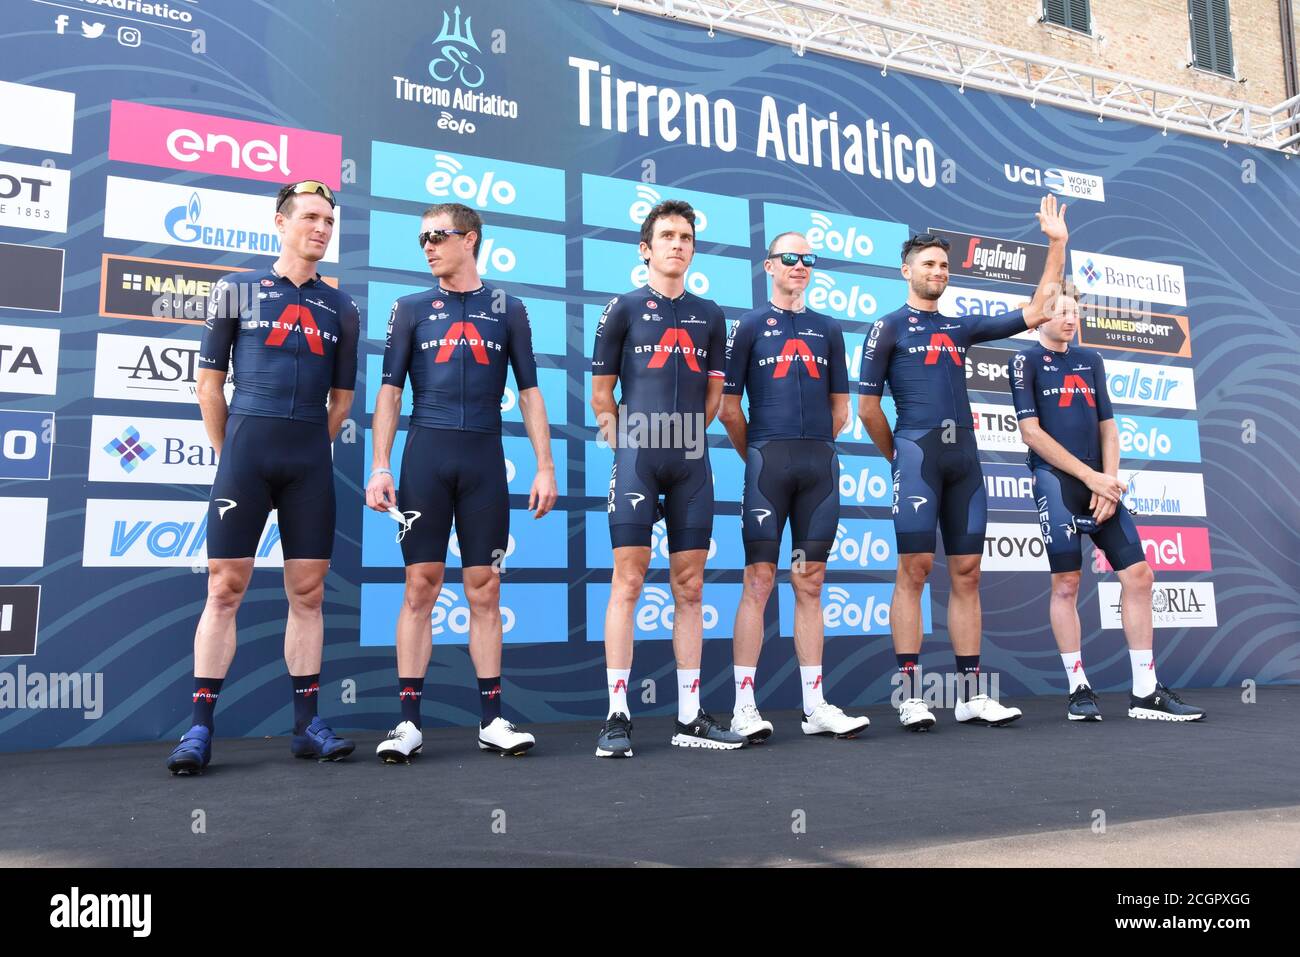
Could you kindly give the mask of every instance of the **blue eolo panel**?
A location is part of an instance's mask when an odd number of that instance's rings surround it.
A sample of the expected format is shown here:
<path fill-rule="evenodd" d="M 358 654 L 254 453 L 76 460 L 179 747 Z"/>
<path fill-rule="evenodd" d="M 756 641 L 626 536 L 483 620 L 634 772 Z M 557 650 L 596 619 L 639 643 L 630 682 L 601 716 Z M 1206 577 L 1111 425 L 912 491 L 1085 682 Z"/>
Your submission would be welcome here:
<path fill-rule="evenodd" d="M 740 516 L 735 515 L 715 515 L 707 558 L 707 569 L 743 569 L 745 565 Z M 606 511 L 588 511 L 586 526 L 586 563 L 589 568 L 613 568 L 613 554 Z M 667 570 L 670 566 L 669 542 L 665 522 L 661 520 L 652 526 L 650 546 L 651 552 L 650 568 Z"/>
<path fill-rule="evenodd" d="M 427 205 L 438 203 L 461 203 L 481 213 L 503 213 L 532 218 L 564 220 L 564 170 L 441 150 L 433 150 L 374 141 L 371 156 L 371 195 L 414 201 Z"/>
<path fill-rule="evenodd" d="M 890 635 L 890 604 L 894 587 L 892 583 L 828 583 L 823 592 L 822 614 L 826 637 L 846 635 Z M 794 624 L 794 602 L 781 601 L 779 615 L 781 635 L 792 636 Z M 930 634 L 932 629 L 930 588 L 928 584 L 923 588 L 921 602 L 923 633 Z"/>
<path fill-rule="evenodd" d="M 557 233 L 542 232 L 492 224 L 485 227 L 478 258 L 479 274 L 487 280 L 564 288 L 566 282 L 565 237 Z M 421 221 L 419 216 L 373 210 L 370 214 L 369 262 L 371 266 L 428 275 L 428 264 L 418 243 Z"/>
<path fill-rule="evenodd" d="M 515 644 L 566 642 L 568 637 L 568 605 L 565 584 L 514 583 L 506 581 L 500 586 L 503 642 Z M 361 625 L 360 646 L 394 646 L 396 625 L 405 587 L 401 584 L 367 583 L 361 585 Z M 431 618 L 433 643 L 443 645 L 468 645 L 470 614 L 463 587 L 457 583 L 445 583 L 440 591 Z"/>
<path fill-rule="evenodd" d="M 763 204 L 765 243 L 770 245 L 775 236 L 785 232 L 799 232 L 805 235 L 811 249 L 820 259 L 835 260 L 895 268 L 900 265 L 902 244 L 909 238 L 909 228 L 904 224 L 852 216 L 842 213 L 810 209 L 769 202 Z"/>
<path fill-rule="evenodd" d="M 520 296 L 527 310 L 535 353 L 562 356 L 566 355 L 566 305 L 563 301 Z M 399 298 L 429 290 L 434 280 L 430 275 L 428 285 L 413 285 L 373 281 L 367 284 L 367 304 L 366 337 L 383 343 L 387 336 L 387 326 L 393 304 Z"/>
<path fill-rule="evenodd" d="M 665 582 L 644 585 L 634 613 L 634 636 L 636 640 L 671 640 L 675 609 L 671 586 Z M 705 639 L 730 639 L 734 633 L 735 616 L 742 592 L 741 584 L 705 583 L 702 603 L 703 635 Z M 610 585 L 606 583 L 590 583 L 586 586 L 587 628 L 587 642 L 600 642 L 604 640 L 604 616 L 610 593 Z"/>
<path fill-rule="evenodd" d="M 566 420 L 567 405 L 565 400 L 567 376 L 564 370 L 551 368 L 538 368 L 538 386 L 544 400 L 550 425 L 563 424 Z M 373 414 L 377 395 L 382 385 L 382 355 L 371 354 L 366 356 L 366 412 Z M 509 369 L 502 401 L 502 417 L 504 422 L 523 422 L 517 399 L 518 393 L 513 371 Z M 403 387 L 401 416 L 411 415 L 413 398 L 409 378 Z"/>
<path fill-rule="evenodd" d="M 54 413 L 50 412 L 0 409 L 0 479 L 35 479 L 46 480 L 50 479 L 54 439 Z M 125 450 L 123 454 L 132 455 L 131 450 Z"/>
<path fill-rule="evenodd" d="M 583 239 L 583 286 L 586 291 L 621 294 L 646 284 L 648 280 L 648 269 L 639 257 L 636 241 L 619 242 L 591 239 Z M 695 254 L 686 275 L 686 288 L 695 295 L 713 300 L 721 306 L 749 309 L 753 304 L 752 267 L 749 260 L 715 255 Z"/>
<path fill-rule="evenodd" d="M 666 199 L 685 200 L 696 212 L 696 244 L 719 243 L 749 247 L 750 241 L 749 205 L 746 200 L 719 194 L 589 174 L 582 176 L 583 222 L 587 225 L 639 232 L 642 223 L 653 206 Z"/>

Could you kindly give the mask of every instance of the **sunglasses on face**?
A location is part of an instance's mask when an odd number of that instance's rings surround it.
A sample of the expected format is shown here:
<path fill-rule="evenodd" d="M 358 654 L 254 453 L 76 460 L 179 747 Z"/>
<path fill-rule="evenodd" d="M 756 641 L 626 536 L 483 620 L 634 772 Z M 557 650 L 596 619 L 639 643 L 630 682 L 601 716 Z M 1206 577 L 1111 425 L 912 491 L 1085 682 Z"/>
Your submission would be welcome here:
<path fill-rule="evenodd" d="M 468 234 L 467 231 L 452 229 L 437 229 L 419 232 L 418 242 L 421 248 L 430 243 L 436 246 L 443 242 L 447 237 L 455 235 L 463 236 Z"/>
<path fill-rule="evenodd" d="M 806 267 L 812 268 L 816 263 L 818 257 L 814 254 L 801 254 L 789 252 L 768 255 L 766 259 L 779 259 L 782 265 L 792 267 L 801 262 Z"/>
<path fill-rule="evenodd" d="M 336 206 L 336 201 L 333 191 L 325 184 L 319 181 L 307 180 L 295 184 L 289 194 L 285 196 L 280 205 L 281 209 L 292 195 L 313 194 L 320 195 L 328 201 L 332 207 Z"/>

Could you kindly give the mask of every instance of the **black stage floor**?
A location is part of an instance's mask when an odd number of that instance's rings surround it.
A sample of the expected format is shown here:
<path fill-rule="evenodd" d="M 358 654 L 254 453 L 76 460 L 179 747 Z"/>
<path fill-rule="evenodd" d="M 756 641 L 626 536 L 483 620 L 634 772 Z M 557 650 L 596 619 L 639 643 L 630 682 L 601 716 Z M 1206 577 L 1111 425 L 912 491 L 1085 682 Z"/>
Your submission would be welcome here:
<path fill-rule="evenodd" d="M 379 734 L 357 733 L 358 750 L 349 761 L 327 764 L 291 759 L 286 739 L 217 740 L 214 763 L 202 777 L 172 778 L 162 766 L 172 742 L 0 755 L 0 866 L 60 866 L 837 865 L 1300 865 L 1300 686 L 1260 687 L 1257 703 L 1244 704 L 1237 689 L 1196 690 L 1185 697 L 1211 711 L 1206 721 L 1189 725 L 1125 718 L 1127 695 L 1103 694 L 1104 723 L 1083 725 L 1064 720 L 1063 697 L 1018 700 L 1026 717 L 1005 729 L 958 726 L 946 710 L 928 735 L 904 732 L 886 706 L 867 709 L 873 724 L 863 738 L 847 741 L 804 737 L 794 713 L 772 712 L 777 734 L 767 743 L 732 753 L 673 749 L 669 719 L 636 720 L 633 760 L 597 760 L 592 754 L 597 723 L 538 725 L 539 746 L 522 759 L 479 753 L 472 729 L 435 729 L 426 733 L 424 754 L 410 766 L 383 766 L 372 753 Z"/>

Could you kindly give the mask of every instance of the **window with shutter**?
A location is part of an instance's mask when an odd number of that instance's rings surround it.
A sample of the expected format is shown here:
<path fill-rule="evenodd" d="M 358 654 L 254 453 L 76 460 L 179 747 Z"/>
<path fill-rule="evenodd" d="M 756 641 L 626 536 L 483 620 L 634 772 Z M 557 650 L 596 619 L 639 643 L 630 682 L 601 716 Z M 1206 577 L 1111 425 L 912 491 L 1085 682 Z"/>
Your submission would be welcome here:
<path fill-rule="evenodd" d="M 1235 75 L 1233 63 L 1228 0 L 1189 0 L 1189 15 L 1193 65 L 1197 68 L 1231 77 Z"/>
<path fill-rule="evenodd" d="M 1064 26 L 1085 33 L 1091 33 L 1089 0 L 1044 0 L 1043 21 Z"/>

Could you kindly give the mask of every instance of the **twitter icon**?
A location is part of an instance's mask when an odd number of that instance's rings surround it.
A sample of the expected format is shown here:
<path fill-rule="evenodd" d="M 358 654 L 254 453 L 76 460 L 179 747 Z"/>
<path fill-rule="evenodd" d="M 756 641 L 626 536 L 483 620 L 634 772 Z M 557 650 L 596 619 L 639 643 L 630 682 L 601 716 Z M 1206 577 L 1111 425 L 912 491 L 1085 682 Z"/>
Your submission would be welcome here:
<path fill-rule="evenodd" d="M 105 25 L 97 22 L 93 24 L 89 24 L 82 20 L 81 25 L 82 35 L 84 38 L 93 39 L 99 38 L 104 33 Z"/>

